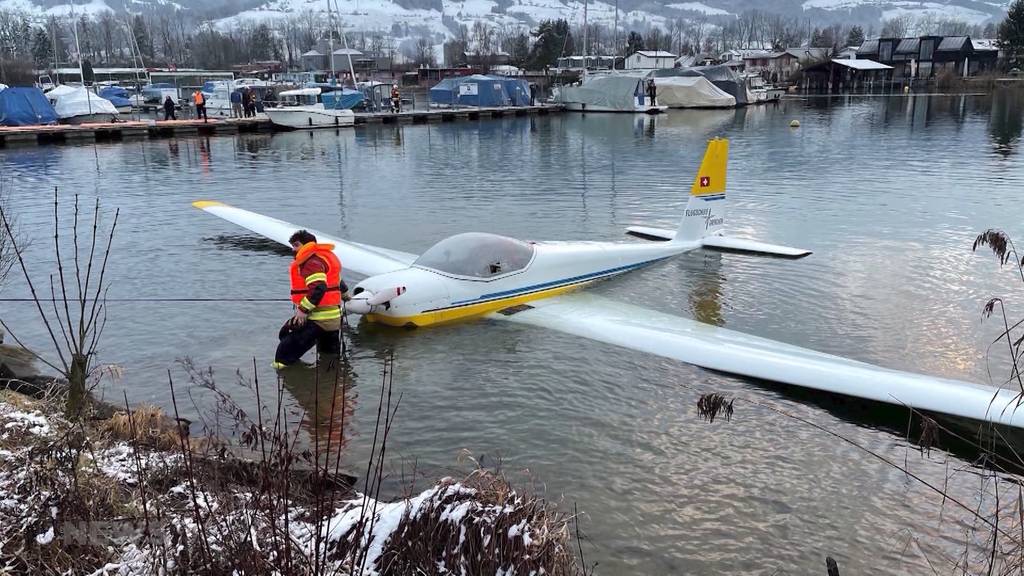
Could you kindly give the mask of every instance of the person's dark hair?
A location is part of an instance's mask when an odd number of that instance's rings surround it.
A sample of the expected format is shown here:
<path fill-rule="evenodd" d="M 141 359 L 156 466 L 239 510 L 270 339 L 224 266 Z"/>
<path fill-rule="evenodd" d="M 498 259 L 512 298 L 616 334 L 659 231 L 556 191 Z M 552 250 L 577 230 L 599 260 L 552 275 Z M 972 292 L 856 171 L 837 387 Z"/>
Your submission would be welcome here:
<path fill-rule="evenodd" d="M 304 244 L 317 241 L 316 237 L 311 233 L 306 230 L 302 229 L 295 232 L 289 239 L 289 244 L 297 242 Z"/>

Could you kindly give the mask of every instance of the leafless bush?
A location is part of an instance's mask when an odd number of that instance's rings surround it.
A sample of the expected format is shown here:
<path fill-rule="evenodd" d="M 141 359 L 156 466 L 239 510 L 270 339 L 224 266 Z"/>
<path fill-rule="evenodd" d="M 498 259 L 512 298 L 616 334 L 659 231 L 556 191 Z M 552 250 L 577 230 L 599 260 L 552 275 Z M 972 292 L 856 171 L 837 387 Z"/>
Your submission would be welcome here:
<path fill-rule="evenodd" d="M 97 381 L 101 374 L 101 367 L 95 363 L 95 353 L 106 322 L 105 298 L 107 287 L 106 272 L 119 212 L 115 212 L 110 229 L 101 235 L 99 199 L 95 201 L 92 215 L 91 232 L 82 232 L 79 227 L 82 215 L 77 194 L 74 201 L 71 234 L 72 253 L 69 259 L 67 242 L 61 239 L 62 225 L 56 188 L 53 197 L 53 246 L 55 254 L 56 270 L 49 275 L 49 294 L 40 293 L 31 275 L 26 261 L 25 244 L 15 235 L 13 216 L 6 207 L 0 205 L 0 221 L 7 241 L 31 294 L 32 301 L 52 343 L 52 353 L 45 355 L 32 351 L 38 360 L 58 372 L 68 382 L 66 412 L 69 417 L 79 418 L 85 405 L 88 383 Z M 18 344 L 29 350 L 1 316 L 0 324 Z"/>

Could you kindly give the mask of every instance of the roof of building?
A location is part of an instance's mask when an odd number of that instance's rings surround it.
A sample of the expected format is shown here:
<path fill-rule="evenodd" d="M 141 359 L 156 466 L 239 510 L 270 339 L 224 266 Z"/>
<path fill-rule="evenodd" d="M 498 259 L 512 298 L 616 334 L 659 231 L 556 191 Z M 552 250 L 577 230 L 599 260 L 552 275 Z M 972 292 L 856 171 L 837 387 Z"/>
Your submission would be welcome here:
<path fill-rule="evenodd" d="M 920 42 L 920 38 L 904 38 L 899 43 L 894 51 L 894 54 L 916 54 L 919 52 Z"/>
<path fill-rule="evenodd" d="M 865 71 L 866 70 L 891 70 L 893 67 L 868 59 L 832 59 L 832 62 L 852 69 Z"/>
<path fill-rule="evenodd" d="M 315 49 L 312 49 L 300 55 L 303 56 L 315 57 L 318 56 L 323 56 L 326 55 L 320 52 Z"/>
<path fill-rule="evenodd" d="M 979 51 L 998 51 L 999 49 L 998 39 L 971 39 L 974 50 Z"/>
<path fill-rule="evenodd" d="M 798 48 L 790 48 L 785 51 L 785 54 L 788 54 L 798 59 L 803 60 L 811 59 L 815 60 L 824 59 L 828 57 L 832 49 L 831 48 L 811 47 L 802 47 Z"/>
<path fill-rule="evenodd" d="M 646 57 L 655 58 L 675 58 L 678 56 L 669 52 L 659 50 L 655 51 L 640 50 L 633 54 L 639 54 Z"/>
<path fill-rule="evenodd" d="M 879 45 L 879 39 L 872 39 L 864 41 L 862 44 L 857 50 L 857 55 L 863 54 L 867 54 L 869 55 L 878 53 Z"/>
<path fill-rule="evenodd" d="M 746 60 L 751 59 L 759 59 L 768 58 L 770 59 L 779 57 L 783 53 L 774 53 L 769 51 L 761 50 L 755 51 L 748 51 L 742 58 Z"/>
<path fill-rule="evenodd" d="M 965 45 L 968 45 L 970 39 L 966 36 L 949 36 L 942 39 L 938 47 L 938 51 L 952 51 L 954 52 L 962 50 Z"/>

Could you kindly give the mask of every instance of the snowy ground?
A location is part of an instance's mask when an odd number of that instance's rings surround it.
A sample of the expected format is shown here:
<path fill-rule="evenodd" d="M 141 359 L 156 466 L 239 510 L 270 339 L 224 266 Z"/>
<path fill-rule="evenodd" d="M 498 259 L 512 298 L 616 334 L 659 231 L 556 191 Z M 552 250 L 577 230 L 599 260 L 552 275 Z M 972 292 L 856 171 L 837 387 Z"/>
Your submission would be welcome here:
<path fill-rule="evenodd" d="M 88 429 L 71 425 L 46 405 L 0 390 L 0 565 L 17 572 L 46 573 L 65 572 L 129 576 L 202 568 L 227 574 L 249 565 L 288 566 L 288 574 L 309 574 L 313 558 L 319 558 L 322 573 L 353 573 L 370 576 L 386 573 L 422 573 L 577 574 L 564 519 L 550 514 L 551 508 L 543 502 L 519 496 L 497 477 L 476 472 L 467 477 L 474 486 L 447 479 L 410 498 L 385 503 L 348 489 L 317 500 L 300 501 L 302 489 L 287 488 L 288 500 L 266 491 L 267 476 L 247 488 L 236 475 L 210 476 L 197 472 L 193 455 L 146 449 L 110 437 L 110 428 Z M 318 501 L 324 514 L 314 514 Z"/>

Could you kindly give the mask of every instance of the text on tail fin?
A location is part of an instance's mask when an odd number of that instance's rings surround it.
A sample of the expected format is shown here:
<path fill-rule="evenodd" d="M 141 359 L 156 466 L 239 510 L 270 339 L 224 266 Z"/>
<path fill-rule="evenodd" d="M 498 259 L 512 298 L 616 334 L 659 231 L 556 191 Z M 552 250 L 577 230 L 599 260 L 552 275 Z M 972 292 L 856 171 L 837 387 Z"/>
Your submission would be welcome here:
<path fill-rule="evenodd" d="M 728 150 L 728 139 L 715 138 L 709 141 L 704 157 L 691 189 L 691 195 L 697 196 L 726 193 L 726 181 Z"/>

